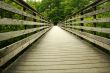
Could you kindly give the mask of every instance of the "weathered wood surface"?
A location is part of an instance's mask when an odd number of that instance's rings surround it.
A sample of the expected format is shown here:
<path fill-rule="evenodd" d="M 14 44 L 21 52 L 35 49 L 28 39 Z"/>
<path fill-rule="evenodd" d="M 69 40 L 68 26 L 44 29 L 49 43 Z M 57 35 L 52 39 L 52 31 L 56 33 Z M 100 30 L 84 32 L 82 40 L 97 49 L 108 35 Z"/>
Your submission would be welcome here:
<path fill-rule="evenodd" d="M 24 30 L 12 31 L 10 32 L 0 33 L 0 41 L 7 40 L 11 38 L 12 38 L 26 34 L 40 30 L 44 29 L 50 26 L 45 26 L 43 27 L 33 28 Z"/>
<path fill-rule="evenodd" d="M 4 65 L 4 64 L 14 57 L 16 55 L 19 53 L 29 45 L 32 43 L 42 35 L 47 32 L 50 28 L 46 28 L 48 29 L 45 29 L 37 33 L 30 36 L 19 41 L 12 44 L 1 49 L 0 50 L 0 66 Z"/>
<path fill-rule="evenodd" d="M 70 24 L 74 24 L 85 23 L 103 23 L 110 22 L 110 17 L 106 17 L 108 18 L 101 18 L 90 20 L 77 21 Z M 71 23 L 67 23 L 65 24 L 69 24 Z"/>
<path fill-rule="evenodd" d="M 110 28 L 99 27 L 95 27 L 85 26 L 67 26 L 65 27 L 74 28 L 81 29 L 93 31 L 101 32 L 110 34 Z"/>
<path fill-rule="evenodd" d="M 65 31 L 56 26 L 55 26 L 41 39 L 37 42 L 32 45 L 23 55 L 19 58 L 9 67 L 5 73 L 109 73 L 110 71 L 110 59 L 107 55 L 100 51 L 95 47 L 84 41 Z"/>
<path fill-rule="evenodd" d="M 11 12 L 12 12 L 25 16 L 29 17 L 37 19 L 36 18 L 36 17 L 30 14 L 28 14 L 12 6 L 2 1 L 0 1 L 0 8 L 6 10 L 10 11 Z"/>
<path fill-rule="evenodd" d="M 36 17 L 33 15 L 20 10 L 6 3 L 2 1 L 0 1 L 0 8 L 11 12 L 19 14 L 23 16 L 27 16 L 28 17 L 39 20 L 46 22 L 48 22 L 44 20 Z"/>
<path fill-rule="evenodd" d="M 50 25 L 47 23 L 42 23 L 30 21 L 22 20 L 15 19 L 7 18 L 4 18 L 0 19 L 0 25 Z"/>
<path fill-rule="evenodd" d="M 100 36 L 94 35 L 86 32 L 82 32 L 77 30 L 72 29 L 74 30 L 68 29 L 63 28 L 66 30 L 73 33 L 74 34 L 75 34 L 87 40 L 89 40 L 89 41 L 94 43 L 110 51 L 110 39 L 105 38 Z"/>
<path fill-rule="evenodd" d="M 110 11 L 110 7 L 105 7 L 107 8 L 102 8 L 98 10 L 88 13 L 84 14 L 85 15 L 79 16 L 78 17 L 71 19 L 66 20 L 68 21 L 72 21 L 76 19 L 83 18 L 95 15 L 100 14 L 105 12 L 109 12 Z"/>

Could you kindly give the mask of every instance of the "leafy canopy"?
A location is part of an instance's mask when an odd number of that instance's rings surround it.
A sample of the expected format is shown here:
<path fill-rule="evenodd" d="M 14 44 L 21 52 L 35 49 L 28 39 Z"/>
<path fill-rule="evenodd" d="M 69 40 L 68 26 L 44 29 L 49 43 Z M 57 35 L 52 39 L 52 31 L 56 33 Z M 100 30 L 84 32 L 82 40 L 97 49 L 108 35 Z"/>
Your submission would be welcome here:
<path fill-rule="evenodd" d="M 27 2 L 30 4 L 32 4 L 30 5 L 36 9 L 36 10 L 42 14 L 52 22 L 55 24 L 56 24 L 60 21 L 63 21 L 67 15 L 69 15 L 77 11 L 86 5 L 90 2 L 92 1 L 88 0 L 43 0 L 40 2 L 35 2 L 37 3 L 30 1 Z"/>

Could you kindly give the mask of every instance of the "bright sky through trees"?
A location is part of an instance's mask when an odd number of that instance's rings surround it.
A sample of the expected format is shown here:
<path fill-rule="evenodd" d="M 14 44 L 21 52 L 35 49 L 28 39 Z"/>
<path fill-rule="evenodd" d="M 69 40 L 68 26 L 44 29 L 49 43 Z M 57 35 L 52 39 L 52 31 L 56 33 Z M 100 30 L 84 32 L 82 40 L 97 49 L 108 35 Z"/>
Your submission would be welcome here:
<path fill-rule="evenodd" d="M 43 0 L 23 0 L 26 1 L 34 1 L 39 2 L 37 1 L 41 2 Z"/>

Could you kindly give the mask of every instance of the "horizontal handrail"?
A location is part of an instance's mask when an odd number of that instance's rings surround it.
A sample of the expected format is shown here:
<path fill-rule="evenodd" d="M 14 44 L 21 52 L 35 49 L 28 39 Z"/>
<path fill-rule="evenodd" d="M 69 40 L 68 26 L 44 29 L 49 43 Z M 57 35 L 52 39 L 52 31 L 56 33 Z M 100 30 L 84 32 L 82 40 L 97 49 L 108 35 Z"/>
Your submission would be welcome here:
<path fill-rule="evenodd" d="M 70 24 L 74 24 L 85 23 L 99 23 L 106 22 L 110 22 L 110 17 L 106 17 L 108 18 L 101 18 L 97 19 L 89 20 L 77 21 Z M 67 23 L 65 24 L 69 24 L 71 23 Z"/>
<path fill-rule="evenodd" d="M 40 19 L 36 17 L 31 14 L 25 12 L 13 7 L 13 6 L 10 5 L 2 1 L 0 1 L 0 8 L 14 13 L 20 14 L 20 15 L 29 17 L 35 19 L 40 20 L 46 22 L 48 22 L 42 19 Z"/>
<path fill-rule="evenodd" d="M 81 26 L 67 26 L 65 27 L 74 28 L 81 29 L 93 31 L 101 32 L 110 34 L 110 28 L 98 27 L 93 27 Z"/>
<path fill-rule="evenodd" d="M 36 19 L 36 17 L 30 14 L 27 14 L 27 13 L 20 10 L 16 8 L 15 8 L 12 6 L 2 1 L 0 1 L 0 8 L 11 12 L 19 14 L 25 16 Z"/>
<path fill-rule="evenodd" d="M 13 28 L 13 25 L 22 25 L 22 28 L 25 28 L 22 30 L 21 30 L 6 32 L 0 33 L 0 43 L 3 43 L 8 45 L 2 46 L 4 48 L 0 48 L 0 67 L 4 66 L 5 64 L 18 54 L 28 46 L 38 39 L 44 34 L 51 29 L 51 24 L 49 24 L 49 22 L 45 20 L 44 20 L 42 16 L 40 17 L 38 13 L 38 17 L 37 17 L 35 9 L 33 13 L 33 11 L 32 7 L 31 10 L 29 9 L 27 9 L 21 5 L 21 8 L 22 6 L 23 10 L 21 10 L 17 8 L 16 8 L 9 4 L 4 2 L 5 1 L 0 1 L 0 8 L 3 12 L 5 11 L 5 12 L 9 12 L 10 13 L 6 13 L 7 14 L 13 13 L 19 15 L 17 19 L 17 16 L 15 20 L 13 17 L 12 19 L 13 15 L 10 15 L 9 18 L 5 18 L 7 17 L 4 15 L 5 13 L 4 13 L 3 14 L 3 17 L 0 18 L 0 26 L 2 26 L 4 28 L 8 26 L 7 25 L 11 26 L 9 27 L 12 28 Z M 11 43 L 7 43 L 6 41 L 10 41 L 10 39 L 15 39 L 16 41 L 11 41 Z M 32 13 L 33 14 L 28 13 L 27 14 L 27 10 Z M 20 36 L 23 36 L 23 38 L 20 38 Z M 28 27 L 29 25 L 29 29 L 26 29 Z M 21 2 L 23 1 L 18 0 Z M 18 5 L 20 5 L 19 3 Z M 29 8 L 29 6 L 27 7 Z M 20 16 L 20 20 L 19 18 Z M 21 18 L 22 16 L 22 20 Z M 6 25 L 6 26 L 3 26 L 5 25 Z M 30 26 L 31 24 L 31 28 Z M 7 28 L 5 28 L 7 29 L 9 28 Z M 29 37 L 28 35 L 29 33 Z M 17 37 L 17 40 L 16 39 Z"/>
<path fill-rule="evenodd" d="M 83 12 L 88 9 L 90 9 L 94 7 L 102 4 L 109 1 L 110 0 L 97 0 L 93 2 L 94 3 L 89 4 L 85 7 L 70 15 L 65 18 L 67 19 L 72 16 L 74 16 L 79 13 Z"/>
<path fill-rule="evenodd" d="M 42 23 L 30 21 L 21 20 L 15 19 L 6 18 L 2 18 L 1 20 L 0 18 L 0 25 L 42 25 L 40 26 L 45 25 L 50 25 L 47 23 Z"/>
<path fill-rule="evenodd" d="M 95 15 L 103 13 L 108 12 L 110 11 L 110 7 L 105 7 L 107 8 L 103 8 L 89 13 L 87 13 L 81 16 L 79 16 L 75 18 L 67 20 L 68 21 L 72 21 L 76 19 L 82 18 Z"/>
<path fill-rule="evenodd" d="M 94 35 L 89 33 L 76 30 L 72 29 L 74 30 L 72 30 L 65 28 L 64 29 L 77 35 L 81 37 L 94 43 L 104 48 L 105 48 L 110 51 L 110 39 L 105 38 L 100 36 Z"/>
<path fill-rule="evenodd" d="M 109 51 L 110 51 L 110 38 L 109 40 L 110 29 L 109 25 L 110 21 L 110 15 L 109 17 L 110 8 L 109 4 L 110 0 L 96 0 L 95 2 L 84 8 L 73 14 L 75 15 L 71 16 L 70 15 L 70 19 L 66 19 L 63 23 L 64 24 L 60 24 L 59 26 L 64 29 L 85 39 L 88 40 L 93 43 L 99 46 L 104 48 Z M 107 2 L 107 6 L 106 4 Z"/>
<path fill-rule="evenodd" d="M 14 31 L 2 33 L 0 33 L 0 41 L 6 40 L 19 36 L 33 32 L 44 29 L 50 26 L 43 26 L 45 27 L 41 27 L 29 29 L 24 30 Z"/>
<path fill-rule="evenodd" d="M 14 0 L 14 2 L 15 2 L 21 6 L 27 9 L 32 11 L 36 14 L 38 14 L 38 15 L 43 17 L 40 13 L 27 4 L 25 1 L 21 0 Z"/>
<path fill-rule="evenodd" d="M 33 42 L 45 33 L 51 28 L 47 28 L 47 29 L 41 31 L 26 38 L 24 38 L 24 39 L 14 43 L 1 49 L 0 50 L 0 66 L 2 66 L 3 65 L 16 55 L 24 49 Z"/>

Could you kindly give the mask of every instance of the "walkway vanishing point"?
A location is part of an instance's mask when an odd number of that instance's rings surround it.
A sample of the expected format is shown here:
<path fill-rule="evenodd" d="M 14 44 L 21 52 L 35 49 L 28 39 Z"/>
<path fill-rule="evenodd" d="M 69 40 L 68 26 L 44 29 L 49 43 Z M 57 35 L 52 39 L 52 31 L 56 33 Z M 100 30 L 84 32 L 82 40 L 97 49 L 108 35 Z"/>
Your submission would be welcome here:
<path fill-rule="evenodd" d="M 110 0 L 93 0 L 94 2 L 77 11 L 70 15 L 67 15 L 63 20 L 58 23 L 58 26 L 53 26 L 53 23 L 44 16 L 30 6 L 23 0 L 0 0 L 0 73 L 110 73 Z"/>
<path fill-rule="evenodd" d="M 82 40 L 74 35 L 71 34 L 57 26 L 54 26 L 51 30 L 44 35 L 41 39 L 36 42 L 21 56 L 7 69 L 6 73 L 109 73 L 110 71 L 110 56 L 109 58 L 106 54 L 99 50 L 95 47 L 91 45 L 87 42 L 83 40 Z"/>

